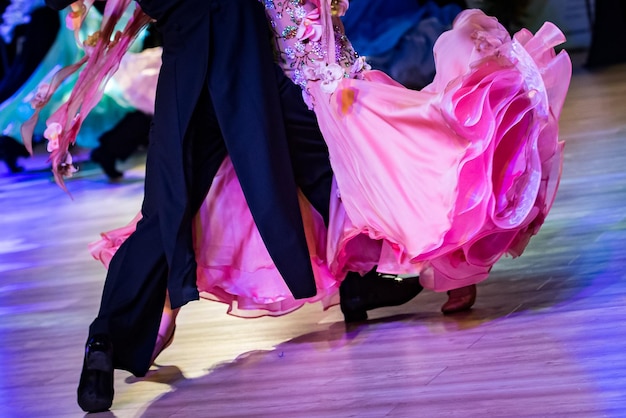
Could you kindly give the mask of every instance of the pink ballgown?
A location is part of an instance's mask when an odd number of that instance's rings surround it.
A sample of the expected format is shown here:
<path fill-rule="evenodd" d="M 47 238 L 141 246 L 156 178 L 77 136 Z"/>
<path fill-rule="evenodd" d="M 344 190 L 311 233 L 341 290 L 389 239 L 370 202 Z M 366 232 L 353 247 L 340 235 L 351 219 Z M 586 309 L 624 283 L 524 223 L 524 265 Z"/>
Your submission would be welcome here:
<path fill-rule="evenodd" d="M 524 29 L 511 37 L 497 21 L 478 10 L 464 10 L 456 19 L 451 30 L 441 35 L 434 47 L 437 74 L 433 82 L 420 91 L 405 88 L 380 71 L 371 70 L 342 33 L 339 17 L 347 9 L 348 1 L 307 0 L 299 3 L 265 0 L 266 11 L 274 32 L 282 67 L 303 90 L 304 99 L 315 112 L 328 147 L 335 178 L 328 229 L 303 196 L 301 204 L 319 295 L 309 300 L 294 300 L 277 272 L 254 225 L 230 162 L 226 159 L 195 221 L 195 245 L 198 264 L 198 286 L 203 297 L 229 304 L 228 312 L 237 316 L 282 315 L 307 303 L 321 301 L 324 309 L 338 302 L 338 286 L 347 271 L 365 272 L 376 266 L 381 273 L 418 275 L 425 288 L 443 292 L 485 280 L 491 268 L 503 255 L 519 256 L 542 225 L 555 199 L 563 160 L 563 143 L 558 141 L 558 121 L 571 76 L 571 61 L 564 51 L 557 54 L 553 48 L 566 40 L 556 26 L 547 22 L 535 35 Z M 132 232 L 137 218 L 126 227 L 103 234 L 102 239 L 91 246 L 92 254 L 106 264 L 119 244 Z"/>

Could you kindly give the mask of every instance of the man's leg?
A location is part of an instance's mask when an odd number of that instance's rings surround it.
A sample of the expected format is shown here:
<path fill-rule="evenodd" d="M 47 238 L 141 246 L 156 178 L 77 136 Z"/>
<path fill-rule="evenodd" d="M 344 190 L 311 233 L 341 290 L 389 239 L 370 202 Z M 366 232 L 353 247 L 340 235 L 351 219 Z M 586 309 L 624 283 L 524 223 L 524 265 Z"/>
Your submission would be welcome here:
<path fill-rule="evenodd" d="M 177 144 L 159 144 L 155 141 L 149 144 L 146 163 L 145 192 L 142 210 L 142 219 L 138 222 L 136 230 L 119 248 L 111 261 L 104 286 L 99 313 L 90 327 L 82 373 L 78 389 L 78 402 L 83 410 L 93 412 L 109 409 L 113 399 L 113 368 L 125 369 L 137 376 L 143 376 L 149 368 L 152 354 L 157 337 L 166 295 L 168 266 L 162 239 L 159 212 L 162 181 L 160 167 L 169 154 L 163 148 Z"/>
<path fill-rule="evenodd" d="M 119 123 L 110 130 L 104 133 L 98 138 L 99 146 L 92 150 L 90 156 L 91 160 L 99 164 L 107 176 L 111 179 L 117 179 L 123 176 L 122 172 L 117 170 L 116 165 L 116 160 L 124 161 L 130 157 L 140 146 L 148 144 L 148 139 L 152 117 L 140 111 L 135 111 L 127 114 L 121 119 Z"/>
<path fill-rule="evenodd" d="M 105 283 L 99 312 L 97 317 L 90 326 L 83 367 L 77 392 L 79 406 L 86 412 L 106 411 L 111 406 L 113 399 L 113 368 L 124 369 L 138 376 L 144 376 L 149 367 L 152 352 L 155 343 L 165 299 L 167 275 L 167 266 L 160 239 L 158 220 L 155 216 L 143 218 L 138 224 L 136 231 L 122 244 L 111 261 Z"/>
<path fill-rule="evenodd" d="M 79 403 L 84 410 L 92 412 L 109 409 L 113 396 L 113 368 L 128 370 L 136 376 L 144 376 L 150 366 L 165 302 L 168 270 L 157 212 L 159 201 L 159 178 L 154 175 L 160 171 L 151 168 L 158 163 L 158 156 L 164 154 L 148 151 L 145 196 L 142 211 L 143 217 L 136 230 L 120 247 L 111 262 L 105 283 L 99 314 L 90 327 L 86 356 L 78 391 Z M 183 143 L 184 169 L 189 186 L 190 212 L 183 221 L 188 223 L 188 242 L 192 252 L 192 219 L 207 193 L 213 178 L 226 155 L 226 150 L 207 89 L 199 97 Z M 94 355 L 90 356 L 90 347 L 93 342 Z M 110 356 L 111 362 L 99 360 Z M 91 356 L 94 358 L 93 367 L 89 365 Z M 156 146 L 152 142 L 149 147 Z"/>
<path fill-rule="evenodd" d="M 114 348 L 113 363 L 115 368 L 127 370 L 139 377 L 145 375 L 150 365 L 149 361 L 156 338 L 162 311 L 165 301 L 167 274 L 167 266 L 160 239 L 157 217 L 144 218 L 138 223 L 136 231 L 122 244 L 111 261 L 105 283 L 99 312 L 97 317 L 90 326 L 89 337 L 101 334 L 109 336 Z"/>

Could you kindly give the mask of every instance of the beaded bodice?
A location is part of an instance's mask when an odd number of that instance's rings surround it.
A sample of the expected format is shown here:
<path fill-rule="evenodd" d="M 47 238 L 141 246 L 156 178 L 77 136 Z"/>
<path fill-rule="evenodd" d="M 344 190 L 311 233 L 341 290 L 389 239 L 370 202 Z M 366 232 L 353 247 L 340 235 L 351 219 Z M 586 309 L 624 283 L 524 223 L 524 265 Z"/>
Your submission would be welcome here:
<path fill-rule="evenodd" d="M 278 61 L 287 75 L 297 84 L 303 88 L 305 99 L 311 108 L 313 104 L 308 94 L 310 83 L 319 83 L 322 91 L 326 93 L 333 93 L 342 78 L 358 78 L 363 70 L 369 68 L 363 57 L 359 57 L 346 37 L 339 17 L 343 15 L 348 7 L 348 0 L 259 0 L 264 4 L 266 12 L 275 36 Z"/>

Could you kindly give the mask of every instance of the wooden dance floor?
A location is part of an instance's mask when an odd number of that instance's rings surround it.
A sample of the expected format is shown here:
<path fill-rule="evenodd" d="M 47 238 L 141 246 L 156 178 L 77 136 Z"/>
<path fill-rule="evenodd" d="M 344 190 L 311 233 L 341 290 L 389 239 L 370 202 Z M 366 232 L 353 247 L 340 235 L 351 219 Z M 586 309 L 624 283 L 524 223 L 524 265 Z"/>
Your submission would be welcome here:
<path fill-rule="evenodd" d="M 174 344 L 159 357 L 159 367 L 140 380 L 118 370 L 115 377 L 116 397 L 111 411 L 92 416 L 113 417 L 334 417 L 626 417 L 626 151 L 626 66 L 620 65 L 593 72 L 577 68 L 561 121 L 561 137 L 566 143 L 564 171 L 558 196 L 546 223 L 520 259 L 504 259 L 496 265 L 490 279 L 478 285 L 479 296 L 473 311 L 446 317 L 438 311 L 447 296 L 425 291 L 407 305 L 370 312 L 371 322 L 346 330 L 338 306 L 325 311 L 313 304 L 285 317 L 246 320 L 226 315 L 224 305 L 206 301 L 192 302 L 181 312 Z M 27 171 L 18 175 L 0 174 L 0 417 L 82 417 L 75 396 L 88 326 L 97 313 L 105 269 L 90 257 L 86 247 L 100 232 L 126 224 L 139 209 L 143 182 L 141 158 L 128 165 L 124 182 L 111 185 L 97 168 L 86 163 L 78 176 L 68 182 L 73 201 L 54 184 L 42 156 L 24 161 Z"/>

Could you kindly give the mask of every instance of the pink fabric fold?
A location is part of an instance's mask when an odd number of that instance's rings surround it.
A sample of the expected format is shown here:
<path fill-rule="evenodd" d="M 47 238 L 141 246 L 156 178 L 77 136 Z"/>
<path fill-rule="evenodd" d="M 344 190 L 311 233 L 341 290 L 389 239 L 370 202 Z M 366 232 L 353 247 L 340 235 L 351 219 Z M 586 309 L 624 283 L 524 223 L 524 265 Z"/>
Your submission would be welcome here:
<path fill-rule="evenodd" d="M 512 38 L 496 20 L 475 9 L 459 14 L 452 29 L 441 36 L 434 47 L 437 74 L 432 84 L 420 91 L 406 89 L 380 71 L 366 70 L 356 78 L 341 78 L 334 93 L 323 92 L 320 80 L 308 80 L 306 87 L 328 146 L 335 177 L 331 198 L 330 219 L 328 229 L 302 196 L 301 207 L 319 295 L 309 300 L 293 300 L 259 237 L 229 161 L 225 161 L 194 223 L 199 288 L 205 298 L 226 303 L 230 314 L 242 316 L 277 315 L 288 313 L 308 302 L 321 302 L 325 308 L 338 302 L 337 288 L 347 271 L 365 272 L 377 265 L 380 272 L 420 275 L 423 286 L 440 292 L 480 282 L 502 256 L 520 256 L 533 235 L 537 234 L 555 200 L 563 161 L 563 143 L 558 140 L 558 120 L 571 78 L 571 63 L 565 51 L 556 55 L 554 47 L 565 39 L 555 25 L 545 24 L 535 36 L 524 29 Z M 105 262 L 134 227 L 134 221 L 126 227 L 103 235 L 102 240 L 91 247 L 95 257 Z M 277 33 L 282 33 L 285 25 L 292 24 L 288 12 L 279 18 L 267 10 Z M 289 60 L 284 63 L 286 72 L 294 73 Z"/>

